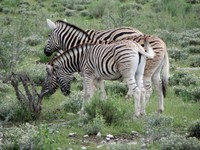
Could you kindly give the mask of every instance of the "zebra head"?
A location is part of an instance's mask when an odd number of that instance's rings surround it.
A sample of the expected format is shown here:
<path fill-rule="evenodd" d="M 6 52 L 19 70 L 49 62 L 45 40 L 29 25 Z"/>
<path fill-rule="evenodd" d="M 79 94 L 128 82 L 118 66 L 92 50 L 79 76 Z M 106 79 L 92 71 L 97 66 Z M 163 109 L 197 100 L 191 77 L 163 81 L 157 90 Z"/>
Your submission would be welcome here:
<path fill-rule="evenodd" d="M 72 74 L 70 73 L 65 72 L 64 70 L 57 66 L 54 66 L 55 70 L 55 74 L 58 85 L 59 84 L 62 94 L 66 96 L 70 94 L 70 89 L 71 83 L 73 79 L 74 78 Z"/>
<path fill-rule="evenodd" d="M 59 86 L 57 82 L 55 74 L 52 66 L 51 65 L 47 65 L 46 70 L 47 74 L 44 81 L 42 88 L 42 92 L 40 93 L 47 93 L 51 95 L 55 93 L 56 90 Z"/>
<path fill-rule="evenodd" d="M 60 50 L 58 49 L 67 50 L 82 43 L 84 43 L 90 40 L 90 36 L 83 30 L 79 28 L 74 25 L 67 23 L 66 21 L 58 20 L 55 23 L 48 19 L 47 18 L 47 23 L 49 27 L 52 31 L 49 35 L 48 41 L 46 47 L 45 45 L 44 51 L 45 55 L 50 56 L 51 56 L 53 52 Z"/>
<path fill-rule="evenodd" d="M 48 19 L 47 18 L 47 23 L 49 27 L 52 31 L 49 35 L 49 37 L 47 43 L 47 44 L 44 49 L 44 52 L 46 56 L 51 56 L 53 52 L 57 51 L 59 49 L 59 45 L 58 40 L 59 42 L 57 34 L 57 28 L 58 28 L 56 24 L 50 20 Z"/>

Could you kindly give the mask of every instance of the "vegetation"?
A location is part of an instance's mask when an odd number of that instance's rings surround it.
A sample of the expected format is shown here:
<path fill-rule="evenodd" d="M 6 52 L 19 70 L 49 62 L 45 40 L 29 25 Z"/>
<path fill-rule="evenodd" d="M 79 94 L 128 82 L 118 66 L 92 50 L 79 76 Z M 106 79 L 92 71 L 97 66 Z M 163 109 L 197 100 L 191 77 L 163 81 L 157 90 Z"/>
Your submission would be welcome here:
<path fill-rule="evenodd" d="M 105 149 L 109 150 L 116 149 L 139 149 L 143 148 L 152 149 L 198 149 L 200 146 L 199 136 L 200 122 L 199 124 L 200 110 L 200 75 L 198 67 L 200 67 L 200 19 L 199 15 L 200 11 L 200 0 L 194 0 L 116 0 L 111 1 L 99 0 L 48 0 L 0 0 L 0 91 L 0 149 L 85 149 Z M 147 115 L 141 118 L 137 118 L 133 117 L 134 107 L 133 101 L 124 100 L 127 90 L 126 84 L 115 82 L 106 82 L 106 90 L 108 94 L 108 101 L 100 101 L 98 91 L 86 108 L 87 116 L 81 117 L 76 113 L 81 109 L 82 93 L 82 80 L 80 76 L 76 74 L 76 81 L 73 82 L 71 95 L 67 97 L 63 96 L 59 90 L 53 95 L 44 99 L 42 105 L 42 111 L 39 117 L 34 120 L 28 112 L 28 104 L 19 102 L 10 81 L 12 72 L 16 73 L 25 72 L 31 80 L 35 84 L 36 90 L 40 91 L 42 82 L 45 76 L 45 63 L 51 59 L 44 55 L 43 50 L 50 31 L 46 23 L 47 18 L 52 20 L 65 19 L 69 22 L 84 29 L 94 29 L 98 30 L 107 29 L 123 26 L 130 26 L 136 28 L 145 33 L 158 36 L 164 40 L 167 45 L 170 61 L 170 77 L 167 96 L 165 99 L 165 110 L 163 114 L 159 115 L 155 112 L 157 108 L 156 93 L 153 93 L 151 100 L 147 106 Z M 23 86 L 20 82 L 19 87 L 22 95 L 26 95 Z M 106 135 L 111 133 L 114 137 L 108 140 Z M 76 133 L 73 137 L 69 136 L 70 133 Z"/>

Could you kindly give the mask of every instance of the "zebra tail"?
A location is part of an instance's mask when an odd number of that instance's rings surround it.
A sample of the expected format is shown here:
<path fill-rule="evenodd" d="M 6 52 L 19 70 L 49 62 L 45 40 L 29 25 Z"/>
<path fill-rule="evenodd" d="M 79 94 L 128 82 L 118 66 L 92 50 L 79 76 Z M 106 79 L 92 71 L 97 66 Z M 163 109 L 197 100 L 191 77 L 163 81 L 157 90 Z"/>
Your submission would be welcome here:
<path fill-rule="evenodd" d="M 140 50 L 140 53 L 144 55 L 148 58 L 154 58 L 155 54 L 153 49 L 149 43 L 150 42 L 146 39 L 144 39 L 144 46 L 146 50 L 147 48 L 147 52 L 143 51 L 142 53 Z"/>
<path fill-rule="evenodd" d="M 167 51 L 166 51 L 164 59 L 164 63 L 162 73 L 162 79 L 161 77 L 162 83 L 162 88 L 163 96 L 166 97 L 167 89 L 168 80 L 169 76 L 169 59 Z"/>

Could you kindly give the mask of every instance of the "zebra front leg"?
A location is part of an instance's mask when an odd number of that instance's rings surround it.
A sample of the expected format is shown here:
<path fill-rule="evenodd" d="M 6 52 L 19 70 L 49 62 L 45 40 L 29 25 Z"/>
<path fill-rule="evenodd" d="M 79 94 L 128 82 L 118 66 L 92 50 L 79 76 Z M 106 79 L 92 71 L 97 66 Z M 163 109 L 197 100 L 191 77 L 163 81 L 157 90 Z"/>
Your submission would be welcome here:
<path fill-rule="evenodd" d="M 101 100 L 106 100 L 107 98 L 107 94 L 106 93 L 104 81 L 100 79 L 97 79 L 94 81 L 95 85 L 96 88 L 100 88 L 101 96 Z"/>
<path fill-rule="evenodd" d="M 83 89 L 84 93 L 82 105 L 81 109 L 79 113 L 81 115 L 85 114 L 85 105 L 89 102 L 93 95 L 96 88 L 95 87 L 92 79 L 88 78 L 84 78 L 83 81 Z"/>

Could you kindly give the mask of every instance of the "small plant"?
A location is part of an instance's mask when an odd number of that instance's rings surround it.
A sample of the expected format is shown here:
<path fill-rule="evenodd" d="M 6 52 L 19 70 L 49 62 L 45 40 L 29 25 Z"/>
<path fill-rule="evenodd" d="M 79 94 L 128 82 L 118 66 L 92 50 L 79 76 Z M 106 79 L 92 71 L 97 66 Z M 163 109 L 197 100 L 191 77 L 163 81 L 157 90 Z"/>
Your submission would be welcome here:
<path fill-rule="evenodd" d="M 172 128 L 170 127 L 172 127 L 173 119 L 172 117 L 169 117 L 161 115 L 153 115 L 149 116 L 148 115 L 145 119 L 144 117 L 145 127 L 145 139 L 150 142 L 151 142 L 161 139 L 163 137 L 164 137 L 168 136 L 171 132 Z"/>
<path fill-rule="evenodd" d="M 62 104 L 64 108 L 65 111 L 67 112 L 78 113 L 76 112 L 80 111 L 80 109 L 82 105 L 83 97 L 82 99 L 83 95 L 82 92 L 77 92 L 79 93 L 75 92 L 77 93 L 72 93 L 69 95 L 69 99 L 63 104 Z"/>
<path fill-rule="evenodd" d="M 97 135 L 97 133 L 101 131 L 101 130 L 105 125 L 105 120 L 103 118 L 103 116 L 102 116 L 97 113 L 95 118 L 91 119 L 93 120 L 91 121 L 85 126 L 86 134 L 93 135 Z"/>
<path fill-rule="evenodd" d="M 50 149 L 48 150 L 54 149 L 54 140 L 53 140 L 51 131 L 47 125 L 45 124 L 43 124 L 39 126 L 37 135 L 34 136 L 33 144 L 34 142 L 35 149 L 43 150 Z"/>
<path fill-rule="evenodd" d="M 174 50 L 169 50 L 169 56 L 175 60 L 176 61 L 184 60 L 188 58 L 188 54 L 182 50 L 180 50 L 176 48 L 172 49 Z"/>
<path fill-rule="evenodd" d="M 200 139 L 200 120 L 198 120 L 194 122 L 189 126 L 188 130 L 188 134 L 190 134 L 187 136 L 191 137 L 195 137 L 199 139 Z"/>
<path fill-rule="evenodd" d="M 198 56 L 194 56 L 196 57 L 191 57 L 190 60 L 190 67 L 200 67 L 200 57 Z"/>
<path fill-rule="evenodd" d="M 4 135 L 2 141 L 3 145 L 2 146 L 3 149 L 29 149 L 33 147 L 34 147 L 33 144 L 34 138 L 37 134 L 37 128 L 34 126 L 28 123 L 24 124 L 23 124 L 18 127 L 14 126 L 9 128 L 4 128 L 2 131 L 0 130 L 3 134 Z"/>
<path fill-rule="evenodd" d="M 168 136 L 170 137 L 165 137 L 160 140 L 161 146 L 161 150 L 199 150 L 200 145 L 200 141 L 199 143 L 198 139 L 194 138 L 187 138 L 183 136 L 179 135 L 172 134 L 172 135 Z"/>
<path fill-rule="evenodd" d="M 114 99 L 110 98 L 109 98 L 106 100 L 102 100 L 100 99 L 100 95 L 96 94 L 95 95 L 92 99 L 90 103 L 86 105 L 86 109 L 85 107 L 86 112 L 88 115 L 89 120 L 91 120 L 97 116 L 97 114 L 98 114 L 104 117 L 105 123 L 110 124 L 119 124 L 123 122 L 124 115 L 126 111 L 127 110 L 124 110 L 118 106 L 117 105 Z"/>

